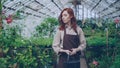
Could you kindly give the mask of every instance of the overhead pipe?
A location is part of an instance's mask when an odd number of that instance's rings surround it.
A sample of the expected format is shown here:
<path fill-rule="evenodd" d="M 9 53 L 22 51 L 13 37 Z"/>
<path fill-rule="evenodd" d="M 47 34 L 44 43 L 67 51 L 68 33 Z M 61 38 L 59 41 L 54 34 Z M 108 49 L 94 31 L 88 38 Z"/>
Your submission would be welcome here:
<path fill-rule="evenodd" d="M 112 18 L 120 17 L 120 15 L 116 15 L 118 16 L 113 16 Z"/>
<path fill-rule="evenodd" d="M 5 7 L 7 6 L 3 5 L 4 8 L 15 11 L 16 9 L 9 7 Z M 28 15 L 32 15 L 32 13 L 21 11 L 18 10 L 18 12 L 24 13 Z M 40 18 L 41 17 L 37 15 L 33 15 L 35 16 Z"/>
<path fill-rule="evenodd" d="M 36 0 L 33 0 L 41 6 L 44 7 L 46 6 L 42 4 Z M 49 15 L 48 15 L 45 13 L 39 11 L 39 13 L 44 14 L 42 15 L 51 16 Z M 52 10 L 47 7 L 47 8 L 50 12 Z"/>
<path fill-rule="evenodd" d="M 118 0 L 116 1 L 108 6 L 109 7 L 102 9 L 104 10 L 97 12 L 100 13 L 106 10 L 110 7 L 111 7 L 119 1 L 120 0 Z"/>
<path fill-rule="evenodd" d="M 62 9 L 54 2 L 56 1 L 52 0 L 50 1 L 53 2 L 61 11 Z"/>
<path fill-rule="evenodd" d="M 34 1 L 39 4 L 43 7 L 45 7 L 45 6 L 36 0 Z"/>
<path fill-rule="evenodd" d="M 110 15 L 119 11 L 120 11 L 120 9 L 117 10 L 112 12 L 107 14 L 108 15 L 103 15 L 103 17 Z"/>
<path fill-rule="evenodd" d="M 102 0 L 98 0 L 100 1 L 90 10 L 92 11 L 99 5 Z"/>
<path fill-rule="evenodd" d="M 119 0 L 117 0 L 111 4 L 106 8 L 105 8 L 101 11 L 98 12 L 99 15 L 100 13 L 109 9 L 109 7 L 113 7 L 113 5 L 117 3 Z M 110 15 L 118 11 L 119 11 L 119 9 L 117 10 L 112 12 L 102 16 L 103 17 Z"/>

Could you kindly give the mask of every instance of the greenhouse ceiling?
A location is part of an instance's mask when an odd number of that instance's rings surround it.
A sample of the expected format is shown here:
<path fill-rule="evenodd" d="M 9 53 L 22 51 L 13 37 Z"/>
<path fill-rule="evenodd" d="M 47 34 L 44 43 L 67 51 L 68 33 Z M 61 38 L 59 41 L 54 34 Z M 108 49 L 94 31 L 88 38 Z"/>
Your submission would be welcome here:
<path fill-rule="evenodd" d="M 48 17 L 49 16 L 54 17 L 58 17 L 61 10 L 66 7 L 70 7 L 73 8 L 77 17 L 77 19 L 82 19 L 92 17 L 110 18 L 120 18 L 120 0 L 2 0 L 2 12 L 5 13 L 7 14 L 5 15 L 12 15 L 16 13 L 19 13 L 20 15 L 27 16 L 32 16 L 40 18 Z"/>

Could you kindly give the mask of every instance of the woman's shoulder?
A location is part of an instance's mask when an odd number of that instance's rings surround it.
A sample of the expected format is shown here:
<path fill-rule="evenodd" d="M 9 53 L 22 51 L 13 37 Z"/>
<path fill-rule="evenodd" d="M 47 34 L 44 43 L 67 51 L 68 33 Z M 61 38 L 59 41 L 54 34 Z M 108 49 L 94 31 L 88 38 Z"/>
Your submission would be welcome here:
<path fill-rule="evenodd" d="M 77 31 L 82 31 L 82 28 L 81 27 L 77 25 Z"/>
<path fill-rule="evenodd" d="M 82 34 L 83 32 L 82 28 L 79 26 L 77 26 L 77 30 L 78 34 Z"/>
<path fill-rule="evenodd" d="M 62 31 L 64 30 L 60 30 L 58 27 L 56 31 L 58 33 L 64 32 Z"/>

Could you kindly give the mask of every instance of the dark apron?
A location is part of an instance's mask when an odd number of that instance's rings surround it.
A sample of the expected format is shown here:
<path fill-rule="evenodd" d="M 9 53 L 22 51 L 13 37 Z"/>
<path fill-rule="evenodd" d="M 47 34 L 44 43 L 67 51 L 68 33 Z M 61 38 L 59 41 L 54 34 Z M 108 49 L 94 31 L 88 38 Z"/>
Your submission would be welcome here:
<path fill-rule="evenodd" d="M 63 49 L 67 50 L 71 50 L 73 48 L 77 48 L 80 43 L 79 42 L 79 38 L 78 34 L 76 35 L 74 35 L 66 34 L 66 29 L 64 32 L 63 45 Z M 57 63 L 57 68 L 64 68 L 63 65 L 63 63 L 67 61 L 67 59 L 68 55 L 65 53 L 60 53 L 59 60 L 58 65 Z M 70 59 L 68 60 L 80 60 L 80 58 L 79 53 L 75 53 L 77 54 L 70 56 Z"/>

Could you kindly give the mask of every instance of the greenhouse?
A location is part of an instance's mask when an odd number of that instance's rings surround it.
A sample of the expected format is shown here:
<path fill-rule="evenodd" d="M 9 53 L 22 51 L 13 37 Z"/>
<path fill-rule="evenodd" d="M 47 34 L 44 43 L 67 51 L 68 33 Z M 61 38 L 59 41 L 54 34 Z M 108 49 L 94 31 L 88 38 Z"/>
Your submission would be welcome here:
<path fill-rule="evenodd" d="M 60 52 L 64 52 L 63 51 L 67 54 L 64 49 L 65 45 L 65 43 L 62 44 L 63 48 L 61 47 L 60 46 L 61 42 L 63 42 L 67 40 L 68 40 L 69 44 L 71 43 L 68 39 L 64 39 L 68 37 L 67 32 L 71 33 L 66 30 L 69 25 L 70 24 L 66 25 L 66 24 L 64 20 L 64 13 L 68 10 L 64 10 L 69 8 L 73 10 L 75 19 L 74 22 L 76 22 L 76 28 L 79 27 L 82 29 L 83 35 L 85 38 L 85 43 L 86 43 L 84 47 L 81 45 L 80 47 L 72 49 L 71 52 L 70 52 L 72 56 L 72 50 L 76 51 L 75 54 L 80 50 L 80 68 L 120 68 L 120 0 L 0 0 L 0 68 L 57 68 L 57 64 L 59 63 L 59 57 L 60 59 L 59 52 L 61 56 L 64 55 Z M 59 43 L 59 49 L 58 54 L 55 51 L 53 46 L 56 41 L 58 35 L 56 36 L 58 28 L 65 31 L 63 40 L 61 41 L 61 37 L 62 35 L 61 33 L 58 45 Z M 81 43 L 81 37 L 82 33 L 77 32 L 76 33 L 75 37 L 80 34 L 79 44 L 83 44 Z M 72 22 L 72 21 L 68 19 L 67 23 Z M 71 29 L 75 27 L 73 23 L 73 26 L 71 26 Z M 69 16 L 73 14 L 68 12 Z M 61 25 L 61 21 L 64 26 L 64 27 Z M 73 15 L 69 17 L 72 19 Z M 72 41 L 78 42 L 76 41 L 76 39 Z M 84 50 L 78 48 L 84 48 Z M 77 68 L 79 67 L 75 67 L 73 68 Z"/>

